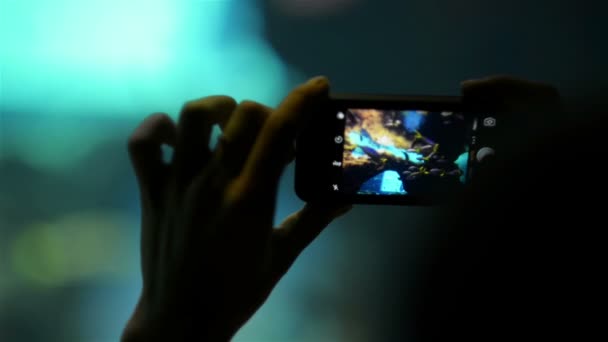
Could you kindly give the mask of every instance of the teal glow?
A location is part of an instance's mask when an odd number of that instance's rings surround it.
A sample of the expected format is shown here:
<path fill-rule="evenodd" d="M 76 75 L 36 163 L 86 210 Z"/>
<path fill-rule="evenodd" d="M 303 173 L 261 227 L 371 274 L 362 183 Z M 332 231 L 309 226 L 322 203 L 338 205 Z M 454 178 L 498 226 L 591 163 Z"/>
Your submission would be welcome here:
<path fill-rule="evenodd" d="M 391 154 L 397 158 L 405 160 L 407 155 L 408 158 L 411 163 L 419 165 L 424 163 L 424 156 L 419 153 L 398 148 L 394 146 L 380 144 L 375 141 L 368 135 L 356 131 L 352 131 L 347 135 L 350 142 L 358 146 L 353 152 L 353 157 L 358 158 L 363 157 L 366 153 L 359 147 L 368 147 L 373 149 L 378 152 L 384 151 Z"/>
<path fill-rule="evenodd" d="M 8 43 L 12 48 L 6 51 L 9 58 L 19 58 L 24 51 L 29 61 L 36 60 L 75 66 L 96 66 L 108 69 L 118 66 L 159 66 L 167 62 L 170 52 L 170 43 L 176 32 L 178 15 L 177 8 L 168 1 L 115 1 L 31 1 L 21 2 L 13 1 L 6 5 L 10 15 L 3 22 L 3 32 L 7 32 Z"/>
<path fill-rule="evenodd" d="M 291 86 L 290 76 L 294 76 L 263 38 L 261 14 L 251 1 L 184 1 L 162 0 L 146 1 L 96 0 L 82 1 L 60 0 L 49 1 L 45 0 L 14 1 L 0 0 L 0 73 L 2 77 L 2 98 L 0 112 L 33 114 L 36 118 L 15 117 L 3 140 L 11 154 L 39 168 L 65 170 L 108 138 L 107 129 L 100 129 L 98 120 L 132 120 L 133 126 L 151 112 L 165 112 L 176 118 L 183 102 L 210 95 L 229 94 L 237 100 L 250 99 L 274 106 Z"/>
<path fill-rule="evenodd" d="M 467 172 L 468 164 L 469 154 L 470 153 L 466 152 L 460 155 L 454 162 L 458 167 L 462 173 L 460 180 L 463 183 L 467 182 L 466 181 Z"/>
<path fill-rule="evenodd" d="M 129 201 L 128 188 L 123 187 L 128 168 L 126 142 L 128 135 L 144 117 L 153 112 L 166 112 L 176 119 L 184 101 L 217 94 L 227 94 L 238 100 L 251 99 L 273 107 L 302 76 L 284 64 L 262 35 L 263 19 L 253 0 L 154 0 L 150 1 L 108 0 L 0 0 L 0 165 L 9 157 L 29 165 L 22 166 L 41 187 L 31 194 L 53 201 L 33 211 L 45 212 L 43 221 L 22 211 L 17 217 L 37 229 L 20 240 L 6 261 L 24 278 L 50 287 L 45 296 L 56 299 L 65 294 L 64 288 L 54 293 L 55 288 L 72 282 L 91 281 L 78 286 L 70 298 L 81 300 L 78 319 L 69 325 L 75 340 L 117 341 L 138 297 L 141 285 L 136 245 L 139 208 L 135 202 L 131 209 L 126 209 L 124 201 Z M 304 321 L 292 313 L 293 303 L 283 299 L 297 297 L 297 290 L 282 296 L 278 288 L 280 305 L 264 305 L 272 312 L 259 314 L 235 337 L 235 341 L 268 340 L 268 326 L 279 335 L 276 340 L 285 340 L 292 335 L 284 327 Z M 101 208 L 82 208 L 88 205 L 133 210 L 127 216 L 131 221 L 107 231 L 111 222 L 95 216 L 66 220 L 61 217 L 87 209 L 107 215 Z M 91 189 L 99 189 L 99 183 L 116 179 L 117 183 L 102 190 L 113 195 L 116 202 L 97 201 Z M 65 192 L 51 193 L 57 180 L 74 179 Z M 163 160 L 171 160 L 172 147 L 164 145 Z M 301 204 L 283 193 L 280 203 Z M 215 127 L 210 144 L 213 148 L 221 131 Z M 90 254 L 89 258 L 74 258 L 83 247 Z M 279 216 L 285 216 L 290 208 L 279 207 Z M 307 282 L 287 283 L 289 290 Z M 81 295 L 78 289 L 86 289 L 86 295 Z M 278 325 L 275 317 L 283 317 Z M 286 279 L 282 283 L 284 294 Z"/>
<path fill-rule="evenodd" d="M 404 190 L 402 181 L 398 172 L 392 170 L 388 170 L 383 173 L 381 187 L 380 191 L 386 193 L 393 193 L 406 194 L 408 193 Z"/>
<path fill-rule="evenodd" d="M 359 146 L 352 151 L 352 157 L 356 159 L 360 158 L 365 157 L 365 153 Z"/>

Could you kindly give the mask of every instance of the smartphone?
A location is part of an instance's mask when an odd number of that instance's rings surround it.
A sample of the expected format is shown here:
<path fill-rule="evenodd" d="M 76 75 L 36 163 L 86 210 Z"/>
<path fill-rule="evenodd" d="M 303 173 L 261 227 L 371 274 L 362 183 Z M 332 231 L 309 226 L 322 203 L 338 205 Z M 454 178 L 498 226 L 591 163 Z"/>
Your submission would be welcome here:
<path fill-rule="evenodd" d="M 357 204 L 433 205 L 456 199 L 459 194 L 474 182 L 477 173 L 496 156 L 491 137 L 498 123 L 494 115 L 479 109 L 466 106 L 460 97 L 414 96 L 332 95 L 317 119 L 309 124 L 296 140 L 296 157 L 295 186 L 297 195 L 306 202 L 328 201 Z"/>

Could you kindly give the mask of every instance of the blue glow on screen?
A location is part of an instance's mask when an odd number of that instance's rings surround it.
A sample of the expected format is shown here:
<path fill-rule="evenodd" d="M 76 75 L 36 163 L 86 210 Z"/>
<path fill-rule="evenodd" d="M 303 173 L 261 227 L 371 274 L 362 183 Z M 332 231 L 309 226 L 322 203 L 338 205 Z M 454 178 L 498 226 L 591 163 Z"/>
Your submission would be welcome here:
<path fill-rule="evenodd" d="M 383 151 L 388 153 L 400 159 L 405 160 L 407 157 L 410 162 L 418 165 L 424 162 L 422 154 L 404 149 L 398 148 L 392 145 L 386 145 L 380 144 L 373 140 L 367 132 L 363 132 L 351 131 L 348 136 L 349 141 L 357 146 L 352 152 L 352 156 L 356 158 L 360 158 L 366 155 L 365 151 L 361 148 L 367 147 L 376 152 Z"/>
<path fill-rule="evenodd" d="M 402 112 L 403 118 L 404 116 L 403 124 L 407 131 L 408 131 L 412 132 L 420 129 L 420 127 L 423 123 L 425 118 L 423 114 L 421 112 L 417 111 L 406 111 Z"/>

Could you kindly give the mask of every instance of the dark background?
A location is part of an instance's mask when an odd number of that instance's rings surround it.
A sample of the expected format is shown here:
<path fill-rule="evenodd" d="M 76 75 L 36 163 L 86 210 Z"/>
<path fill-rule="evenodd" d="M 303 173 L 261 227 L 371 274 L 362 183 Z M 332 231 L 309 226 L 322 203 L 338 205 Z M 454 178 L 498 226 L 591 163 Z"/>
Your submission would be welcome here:
<path fill-rule="evenodd" d="M 148 112 L 180 108 L 182 101 L 219 92 L 275 104 L 293 85 L 319 73 L 330 77 L 333 91 L 408 94 L 458 94 L 460 81 L 495 74 L 508 74 L 555 84 L 567 98 L 607 84 L 604 5 L 574 1 L 480 1 L 476 0 L 330 1 L 277 0 L 264 2 L 193 1 L 178 8 L 179 32 L 175 39 L 175 67 L 148 69 L 146 75 L 109 82 L 92 61 L 89 79 L 77 78 L 78 70 L 58 64 L 57 57 L 38 55 L 13 36 L 38 37 L 51 28 L 28 27 L 38 33 L 27 36 L 25 28 L 9 26 L 9 16 L 34 24 L 44 16 L 55 16 L 58 26 L 69 3 L 56 2 L 56 12 L 36 13 L 36 6 L 46 2 L 33 0 L 25 12 L 26 5 L 0 0 L 3 44 L 0 113 L 0 341 L 115 341 L 137 298 L 140 282 L 138 271 L 138 209 L 135 183 L 126 155 L 125 142 L 129 133 Z M 240 341 L 369 341 L 380 335 L 397 296 L 405 299 L 416 280 L 411 277 L 432 236 L 428 233 L 437 209 L 433 208 L 361 206 L 333 224 L 306 250 L 264 306 L 234 339 Z M 277 218 L 283 218 L 302 204 L 293 193 L 293 168 L 289 168 L 283 179 Z M 118 75 L 127 75 L 135 68 L 127 66 L 111 69 Z M 79 86 L 100 98 L 73 95 Z M 408 311 L 403 310 L 403 331 L 407 337 Z M 268 59 L 283 66 L 278 69 L 267 66 Z M 158 101 L 161 94 L 163 108 L 149 108 Z M 77 22 L 71 29 L 85 28 L 89 24 Z M 68 50 L 78 42 L 67 41 L 63 49 Z M 89 5 L 80 5 L 76 12 L 87 10 Z M 143 86 L 157 86 L 153 92 Z"/>

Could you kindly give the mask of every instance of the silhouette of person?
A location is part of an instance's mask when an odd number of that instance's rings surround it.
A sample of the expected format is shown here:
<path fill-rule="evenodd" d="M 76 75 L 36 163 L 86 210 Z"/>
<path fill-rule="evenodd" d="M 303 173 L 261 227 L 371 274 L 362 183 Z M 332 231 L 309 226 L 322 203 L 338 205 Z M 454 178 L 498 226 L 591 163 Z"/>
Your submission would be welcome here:
<path fill-rule="evenodd" d="M 274 287 L 298 256 L 333 219 L 348 212 L 351 206 L 327 203 L 311 203 L 285 220 L 277 230 L 272 227 L 280 174 L 293 157 L 293 142 L 300 129 L 316 115 L 328 96 L 329 84 L 325 77 L 317 77 L 298 87 L 275 109 L 249 101 L 238 104 L 227 96 L 214 96 L 186 103 L 176 124 L 165 114 L 155 114 L 147 118 L 135 131 L 129 141 L 128 148 L 140 188 L 142 209 L 142 235 L 141 248 L 143 287 L 139 301 L 123 333 L 123 341 L 198 340 L 226 341 L 230 339 L 265 301 Z M 476 319 L 506 317 L 509 301 L 487 289 L 501 289 L 494 278 L 487 280 L 486 276 L 495 276 L 490 260 L 507 269 L 512 280 L 529 274 L 508 268 L 509 260 L 493 254 L 494 258 L 480 260 L 491 246 L 503 247 L 529 237 L 542 238 L 543 234 L 536 230 L 554 209 L 539 210 L 541 204 L 556 205 L 556 183 L 563 175 L 546 168 L 560 152 L 553 147 L 555 134 L 539 134 L 537 124 L 543 120 L 531 119 L 532 124 L 518 131 L 518 145 L 499 134 L 507 161 L 490 165 L 466 199 L 445 211 L 445 224 L 437 227 L 439 238 L 418 283 L 420 296 L 415 306 L 418 339 L 423 340 L 463 337 L 497 337 L 509 324 L 499 320 L 485 319 L 483 329 L 464 318 Z M 509 112 L 537 112 L 544 117 L 558 108 L 559 96 L 553 87 L 501 77 L 463 82 L 463 94 L 466 101 L 496 103 Z M 400 336 L 398 315 L 392 313 L 391 325 L 379 339 L 394 340 Z M 220 123 L 224 133 L 215 151 L 210 150 L 208 144 L 211 127 Z M 174 146 L 174 159 L 166 165 L 161 158 L 161 144 Z M 529 153 L 531 144 L 544 154 Z M 542 246 L 537 239 L 530 239 L 530 246 Z M 458 309 L 471 315 L 458 316 Z M 516 126 L 507 124 L 503 133 Z M 503 239 L 504 231 L 513 233 Z M 477 304 L 474 311 L 467 303 Z"/>

